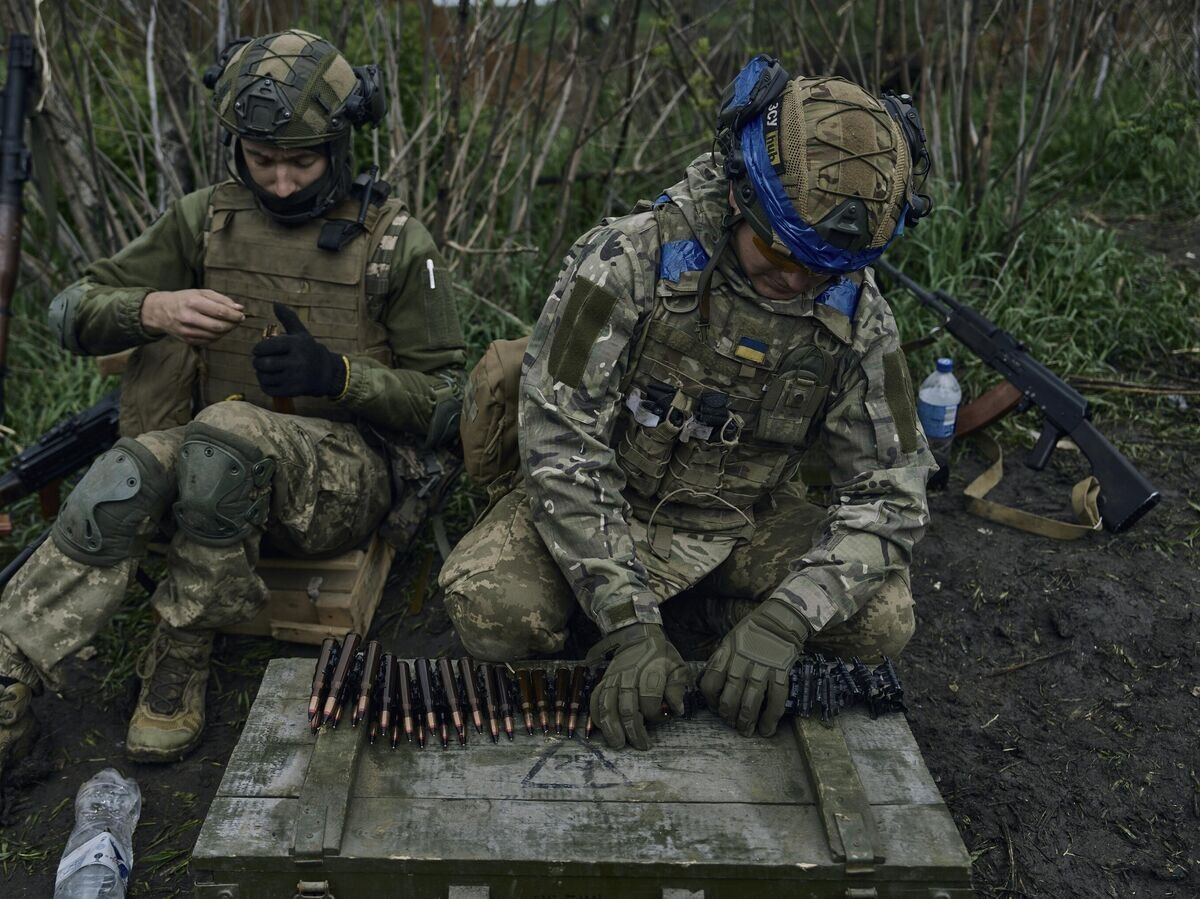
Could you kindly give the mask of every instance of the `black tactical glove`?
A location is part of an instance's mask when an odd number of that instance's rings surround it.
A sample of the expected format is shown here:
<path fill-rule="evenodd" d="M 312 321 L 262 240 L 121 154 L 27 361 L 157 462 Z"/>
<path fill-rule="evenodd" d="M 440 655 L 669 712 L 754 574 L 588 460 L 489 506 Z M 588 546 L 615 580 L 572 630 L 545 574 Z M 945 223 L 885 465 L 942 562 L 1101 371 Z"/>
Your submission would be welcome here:
<path fill-rule="evenodd" d="M 701 680 L 701 689 L 708 706 L 745 736 L 751 736 L 756 726 L 763 737 L 773 735 L 782 716 L 788 694 L 789 674 L 810 634 L 809 627 L 794 606 L 782 599 L 768 598 L 738 623 L 726 636 L 706 664 Z"/>
<path fill-rule="evenodd" d="M 684 691 L 691 678 L 690 670 L 666 637 L 661 625 L 640 623 L 626 626 L 607 635 L 590 650 L 586 661 L 590 666 L 611 655 L 611 660 L 599 684 L 593 691 L 590 702 L 591 718 L 598 724 L 610 746 L 615 749 L 623 747 L 627 741 L 637 749 L 646 750 L 650 746 L 644 719 L 661 719 L 663 699 L 674 713 L 680 715 L 684 713 Z"/>
<path fill-rule="evenodd" d="M 342 393 L 346 378 L 346 363 L 342 356 L 332 352 L 309 333 L 293 309 L 283 303 L 274 303 L 274 312 L 287 334 L 265 338 L 253 347 L 253 363 L 260 386 L 267 395 L 274 397 L 312 396 L 319 397 L 336 397 Z"/>

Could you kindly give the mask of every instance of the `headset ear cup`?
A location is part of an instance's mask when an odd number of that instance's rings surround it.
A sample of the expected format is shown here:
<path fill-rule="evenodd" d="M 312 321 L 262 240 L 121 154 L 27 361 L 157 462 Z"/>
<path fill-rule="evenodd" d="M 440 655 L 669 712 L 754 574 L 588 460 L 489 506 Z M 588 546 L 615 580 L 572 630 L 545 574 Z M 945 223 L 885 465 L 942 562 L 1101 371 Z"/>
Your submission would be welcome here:
<path fill-rule="evenodd" d="M 933 202 L 929 195 L 916 193 L 914 192 L 909 202 L 909 208 L 906 214 L 906 226 L 909 227 L 915 226 L 919 220 L 929 214 L 932 210 Z"/>
<path fill-rule="evenodd" d="M 352 67 L 358 83 L 346 104 L 346 112 L 354 126 L 368 125 L 375 128 L 382 120 L 386 112 L 384 95 L 380 83 L 378 65 Z"/>

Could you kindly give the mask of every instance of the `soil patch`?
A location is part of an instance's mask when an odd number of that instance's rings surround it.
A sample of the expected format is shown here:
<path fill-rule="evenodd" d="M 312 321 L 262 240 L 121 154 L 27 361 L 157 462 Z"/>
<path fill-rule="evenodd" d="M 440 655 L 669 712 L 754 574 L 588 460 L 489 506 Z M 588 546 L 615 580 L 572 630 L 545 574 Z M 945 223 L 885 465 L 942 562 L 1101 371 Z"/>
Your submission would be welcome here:
<path fill-rule="evenodd" d="M 1197 449 L 1195 441 L 1137 460 L 1164 495 L 1161 505 L 1126 536 L 1102 534 L 1072 543 L 1053 542 L 990 524 L 961 511 L 960 488 L 983 464 L 968 448 L 957 451 L 949 491 L 932 496 L 934 520 L 913 568 L 920 629 L 899 664 L 910 700 L 909 721 L 972 855 L 977 892 L 987 897 L 1189 897 L 1200 895 L 1200 753 L 1200 680 L 1196 597 L 1200 594 L 1200 512 L 1196 507 Z M 72 798 L 80 782 L 111 763 L 137 779 L 144 793 L 143 815 L 135 837 L 134 897 L 191 896 L 188 856 L 270 656 L 316 654 L 300 646 L 229 637 L 217 644 L 218 667 L 208 695 L 209 726 L 202 746 L 189 760 L 170 766 L 133 766 L 124 759 L 122 742 L 132 698 L 105 706 L 95 699 L 99 662 L 72 662 L 72 686 L 65 697 L 44 697 L 38 707 L 46 732 L 38 759 L 15 771 L 9 785 L 0 840 L 0 893 L 7 897 L 49 897 L 59 854 L 73 821 Z M 461 652 L 437 599 L 412 616 L 408 583 L 392 583 L 372 629 L 400 654 Z M 1013 456 L 995 498 L 1038 511 L 1065 510 L 1070 486 L 1087 471 L 1080 457 L 1060 451 L 1047 471 L 1033 474 Z M 1154 435 L 1133 435 L 1129 440 L 1153 442 Z"/>

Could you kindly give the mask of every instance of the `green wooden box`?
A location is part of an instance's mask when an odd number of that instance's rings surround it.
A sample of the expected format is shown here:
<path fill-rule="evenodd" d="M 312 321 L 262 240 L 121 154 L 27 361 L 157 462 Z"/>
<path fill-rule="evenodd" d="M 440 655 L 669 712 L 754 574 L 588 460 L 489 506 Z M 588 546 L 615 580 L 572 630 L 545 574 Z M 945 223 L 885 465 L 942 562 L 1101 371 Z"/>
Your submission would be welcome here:
<path fill-rule="evenodd" d="M 812 720 L 790 722 L 772 739 L 743 739 L 706 711 L 656 727 L 651 752 L 611 751 L 597 734 L 591 741 L 520 734 L 496 746 L 472 731 L 469 746 L 448 749 L 369 745 L 362 727 L 310 734 L 305 715 L 313 661 L 282 658 L 271 663 L 192 854 L 197 899 L 442 897 L 446 899 L 584 899 L 725 899 L 729 897 L 945 898 L 970 896 L 970 858 L 902 716 L 844 712 L 831 727 Z"/>

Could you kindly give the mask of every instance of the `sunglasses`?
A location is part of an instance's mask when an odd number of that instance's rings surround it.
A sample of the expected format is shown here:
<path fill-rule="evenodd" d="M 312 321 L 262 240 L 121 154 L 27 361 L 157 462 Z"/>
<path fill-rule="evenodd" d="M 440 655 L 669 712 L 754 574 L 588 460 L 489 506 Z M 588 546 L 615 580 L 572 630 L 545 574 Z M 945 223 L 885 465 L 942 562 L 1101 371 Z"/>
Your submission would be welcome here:
<path fill-rule="evenodd" d="M 775 249 L 755 233 L 753 239 L 754 246 L 768 262 L 775 267 L 786 272 L 816 274 L 789 255 L 782 253 Z"/>

